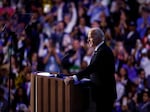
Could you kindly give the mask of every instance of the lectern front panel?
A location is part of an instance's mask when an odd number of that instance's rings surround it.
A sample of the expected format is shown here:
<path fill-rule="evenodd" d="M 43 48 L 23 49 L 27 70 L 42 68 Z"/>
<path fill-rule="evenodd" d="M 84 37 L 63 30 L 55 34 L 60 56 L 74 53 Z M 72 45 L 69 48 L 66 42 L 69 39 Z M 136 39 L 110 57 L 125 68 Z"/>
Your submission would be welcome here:
<path fill-rule="evenodd" d="M 63 79 L 54 77 L 42 76 L 37 75 L 33 74 L 31 77 L 31 111 L 34 112 L 83 112 L 82 105 L 82 92 L 79 85 L 75 85 L 72 83 L 69 85 L 65 85 Z"/>

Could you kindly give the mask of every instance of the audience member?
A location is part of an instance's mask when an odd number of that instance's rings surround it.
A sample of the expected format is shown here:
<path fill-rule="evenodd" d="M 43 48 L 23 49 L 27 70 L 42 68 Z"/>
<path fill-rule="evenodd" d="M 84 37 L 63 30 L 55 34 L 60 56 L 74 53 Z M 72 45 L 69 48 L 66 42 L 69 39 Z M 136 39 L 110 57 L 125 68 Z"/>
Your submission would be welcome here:
<path fill-rule="evenodd" d="M 30 93 L 29 88 L 27 90 L 25 85 L 30 85 L 30 72 L 40 71 L 55 72 L 61 72 L 68 75 L 71 72 L 76 72 L 87 67 L 89 64 L 92 54 L 93 49 L 87 47 L 87 33 L 90 28 L 95 27 L 99 27 L 104 31 L 106 43 L 113 51 L 115 58 L 115 64 L 117 88 L 123 88 L 118 90 L 118 99 L 115 104 L 114 112 L 122 112 L 126 111 L 135 112 L 149 112 L 149 105 L 150 73 L 150 58 L 149 54 L 150 48 L 150 9 L 150 4 L 149 0 L 85 0 L 79 1 L 57 0 L 53 0 L 49 2 L 50 7 L 47 11 L 41 0 L 9 0 L 2 0 L 0 3 L 0 88 L 0 100 L 2 108 L 0 106 L 1 111 L 7 111 L 8 96 L 10 96 L 12 109 L 16 111 L 23 111 L 28 110 Z M 17 105 L 17 102 L 22 102 L 22 94 L 18 99 L 18 90 L 19 94 L 24 91 L 28 97 L 28 101 L 24 101 L 25 104 Z M 11 90 L 10 95 L 9 94 L 9 85 Z M 13 106 L 12 101 L 16 102 Z M 26 88 L 20 88 L 21 85 Z M 11 75 L 11 78 L 8 76 Z"/>

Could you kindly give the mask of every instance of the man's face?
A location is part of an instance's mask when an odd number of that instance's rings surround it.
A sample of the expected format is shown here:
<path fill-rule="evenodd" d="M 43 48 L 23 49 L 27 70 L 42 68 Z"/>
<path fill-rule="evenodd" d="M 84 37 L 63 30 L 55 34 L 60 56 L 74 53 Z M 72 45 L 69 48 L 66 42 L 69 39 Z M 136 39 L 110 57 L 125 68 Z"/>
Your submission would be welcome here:
<path fill-rule="evenodd" d="M 90 47 L 94 47 L 98 45 L 100 41 L 99 39 L 95 37 L 95 32 L 94 31 L 90 31 L 88 34 L 88 42 Z"/>
<path fill-rule="evenodd" d="M 90 47 L 93 47 L 94 45 L 94 38 L 91 31 L 88 33 L 88 42 Z"/>

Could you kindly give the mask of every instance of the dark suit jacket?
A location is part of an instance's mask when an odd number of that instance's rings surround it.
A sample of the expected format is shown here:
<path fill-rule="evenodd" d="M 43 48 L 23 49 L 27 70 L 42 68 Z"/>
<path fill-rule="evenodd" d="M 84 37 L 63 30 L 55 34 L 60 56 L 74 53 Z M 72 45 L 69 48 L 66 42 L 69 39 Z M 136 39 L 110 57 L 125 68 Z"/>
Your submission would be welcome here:
<path fill-rule="evenodd" d="M 94 54 L 91 60 L 91 62 L 89 66 L 84 70 L 78 73 L 77 72 L 77 77 L 79 80 L 86 76 L 90 76 L 91 74 L 91 81 L 95 86 L 97 91 L 100 91 L 101 97 L 109 98 L 109 99 L 114 101 L 116 98 L 116 85 L 114 76 L 115 70 L 115 63 L 113 54 L 111 50 L 106 44 L 107 43 L 103 43 Z M 97 97 L 96 95 L 95 97 Z"/>

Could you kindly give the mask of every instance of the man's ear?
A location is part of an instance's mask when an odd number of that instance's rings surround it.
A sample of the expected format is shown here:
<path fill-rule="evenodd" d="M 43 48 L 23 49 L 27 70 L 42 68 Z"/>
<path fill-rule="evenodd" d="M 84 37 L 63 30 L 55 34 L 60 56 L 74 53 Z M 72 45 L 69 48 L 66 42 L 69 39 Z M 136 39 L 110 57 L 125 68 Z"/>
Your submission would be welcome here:
<path fill-rule="evenodd" d="M 98 45 L 101 41 L 101 39 L 99 38 L 95 38 L 97 39 L 93 39 L 93 41 L 94 45 Z"/>

